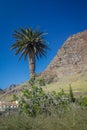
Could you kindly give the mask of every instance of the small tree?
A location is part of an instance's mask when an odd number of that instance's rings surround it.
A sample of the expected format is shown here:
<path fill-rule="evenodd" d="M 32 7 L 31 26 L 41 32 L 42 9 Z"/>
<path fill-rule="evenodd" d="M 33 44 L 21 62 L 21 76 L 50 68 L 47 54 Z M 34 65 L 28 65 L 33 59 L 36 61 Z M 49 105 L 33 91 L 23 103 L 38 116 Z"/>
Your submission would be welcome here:
<path fill-rule="evenodd" d="M 73 93 L 71 85 L 70 84 L 69 90 L 69 94 L 70 100 L 71 102 L 75 102 L 75 98 Z"/>

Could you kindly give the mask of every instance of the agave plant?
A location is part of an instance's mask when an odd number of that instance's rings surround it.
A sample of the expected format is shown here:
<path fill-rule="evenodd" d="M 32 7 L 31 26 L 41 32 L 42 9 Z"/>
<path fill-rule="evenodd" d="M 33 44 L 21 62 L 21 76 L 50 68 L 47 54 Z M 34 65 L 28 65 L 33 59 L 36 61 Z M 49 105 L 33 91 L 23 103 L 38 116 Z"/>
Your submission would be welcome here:
<path fill-rule="evenodd" d="M 20 53 L 19 61 L 23 55 L 25 60 L 27 56 L 28 57 L 30 72 L 30 77 L 34 76 L 35 74 L 35 69 L 36 65 L 35 64 L 36 58 L 38 59 L 42 57 L 42 56 L 46 56 L 46 50 L 49 49 L 48 45 L 45 43 L 47 43 L 44 39 L 44 35 L 46 35 L 46 33 L 42 32 L 41 32 L 38 30 L 37 29 L 33 30 L 31 28 L 27 27 L 25 28 L 27 29 L 20 28 L 19 31 L 15 30 L 13 35 L 16 40 L 16 41 L 11 47 L 11 49 L 16 49 L 15 54 L 16 55 Z"/>

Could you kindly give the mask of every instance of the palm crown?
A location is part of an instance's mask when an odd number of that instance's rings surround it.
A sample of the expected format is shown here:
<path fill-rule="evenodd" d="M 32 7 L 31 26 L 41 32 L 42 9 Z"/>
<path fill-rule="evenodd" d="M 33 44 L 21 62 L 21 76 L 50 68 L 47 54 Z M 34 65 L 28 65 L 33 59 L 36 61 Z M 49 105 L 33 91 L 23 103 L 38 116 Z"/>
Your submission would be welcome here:
<path fill-rule="evenodd" d="M 35 59 L 38 58 L 38 59 L 42 57 L 42 56 L 46 56 L 46 50 L 49 49 L 47 45 L 46 46 L 46 41 L 44 39 L 44 35 L 45 35 L 47 34 L 43 32 L 39 32 L 38 30 L 33 30 L 30 28 L 26 27 L 25 31 L 23 28 L 20 28 L 20 31 L 15 31 L 15 33 L 13 35 L 16 40 L 16 41 L 11 47 L 11 49 L 16 49 L 15 54 L 16 56 L 19 52 L 20 53 L 20 57 L 19 58 L 20 60 L 23 55 L 25 60 L 28 55 L 29 62 L 30 64 L 29 63 L 30 69 L 30 75 L 33 76 L 34 76 L 35 72 Z"/>

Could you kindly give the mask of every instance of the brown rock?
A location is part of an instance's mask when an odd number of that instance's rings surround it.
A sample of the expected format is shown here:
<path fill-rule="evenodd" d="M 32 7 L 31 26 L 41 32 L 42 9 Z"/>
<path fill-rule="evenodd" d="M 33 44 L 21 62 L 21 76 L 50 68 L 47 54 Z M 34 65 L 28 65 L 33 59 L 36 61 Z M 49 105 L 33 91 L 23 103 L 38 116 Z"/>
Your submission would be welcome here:
<path fill-rule="evenodd" d="M 48 83 L 50 83 L 56 81 L 64 76 L 69 76 L 74 75 L 78 73 L 85 73 L 83 72 L 87 71 L 87 31 L 83 31 L 85 32 L 78 33 L 75 35 L 73 35 L 67 39 L 63 45 L 59 50 L 57 54 L 48 66 L 44 72 L 40 74 L 41 78 L 45 79 Z"/>

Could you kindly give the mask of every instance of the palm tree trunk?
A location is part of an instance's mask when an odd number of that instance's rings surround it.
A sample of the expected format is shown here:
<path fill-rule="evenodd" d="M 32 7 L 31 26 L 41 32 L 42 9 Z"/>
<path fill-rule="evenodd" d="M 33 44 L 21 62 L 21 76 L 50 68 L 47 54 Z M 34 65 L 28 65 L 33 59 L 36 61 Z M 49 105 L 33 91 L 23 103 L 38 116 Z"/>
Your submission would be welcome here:
<path fill-rule="evenodd" d="M 30 74 L 30 78 L 34 77 L 35 75 L 35 55 L 33 54 L 29 54 L 31 55 L 28 55 L 29 64 Z"/>

